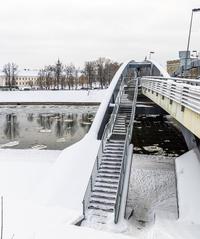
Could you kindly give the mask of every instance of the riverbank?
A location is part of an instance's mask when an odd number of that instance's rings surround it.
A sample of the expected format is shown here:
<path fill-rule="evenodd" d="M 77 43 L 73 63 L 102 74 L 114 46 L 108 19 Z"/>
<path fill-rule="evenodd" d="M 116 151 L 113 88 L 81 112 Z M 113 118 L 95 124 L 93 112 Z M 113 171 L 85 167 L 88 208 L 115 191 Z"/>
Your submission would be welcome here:
<path fill-rule="evenodd" d="M 0 105 L 6 105 L 8 104 L 13 105 L 17 105 L 21 104 L 26 105 L 34 105 L 45 104 L 50 105 L 48 104 L 61 105 L 98 105 L 102 102 L 105 97 L 106 92 L 107 94 L 107 89 L 100 89 L 98 90 L 64 90 L 54 91 L 50 90 L 36 91 L 4 91 L 0 92 Z"/>

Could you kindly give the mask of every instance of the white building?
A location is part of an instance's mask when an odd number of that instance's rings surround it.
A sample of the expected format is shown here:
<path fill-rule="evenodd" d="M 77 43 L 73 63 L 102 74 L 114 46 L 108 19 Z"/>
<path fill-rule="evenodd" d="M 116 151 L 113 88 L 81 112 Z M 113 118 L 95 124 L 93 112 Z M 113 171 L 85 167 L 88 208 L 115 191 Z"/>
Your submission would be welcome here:
<path fill-rule="evenodd" d="M 16 81 L 16 86 L 20 87 L 18 88 L 23 88 L 28 87 L 37 86 L 38 72 L 38 70 L 23 69 L 25 70 L 20 70 L 17 72 Z M 5 73 L 1 71 L 0 72 L 0 86 L 6 86 Z"/>

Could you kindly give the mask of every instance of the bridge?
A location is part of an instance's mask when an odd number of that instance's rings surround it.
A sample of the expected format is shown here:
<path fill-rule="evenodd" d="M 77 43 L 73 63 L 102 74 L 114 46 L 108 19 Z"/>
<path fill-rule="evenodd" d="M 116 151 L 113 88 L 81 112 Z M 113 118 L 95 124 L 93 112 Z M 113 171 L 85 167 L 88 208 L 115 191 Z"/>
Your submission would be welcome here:
<path fill-rule="evenodd" d="M 132 153 L 131 140 L 134 122 L 134 118 L 137 106 L 137 100 L 138 90 L 141 89 L 142 93 L 162 108 L 184 126 L 188 130 L 198 138 L 200 138 L 200 80 L 194 80 L 175 78 L 171 78 L 164 69 L 154 62 L 151 61 L 139 62 L 132 61 L 122 67 L 119 71 L 118 79 L 113 79 L 116 81 L 98 134 L 98 138 L 101 142 L 99 149 L 83 200 L 83 209 L 84 221 L 81 225 L 87 225 L 87 223 L 106 223 L 107 218 L 113 217 L 113 221 L 117 223 L 120 217 L 123 217 L 125 213 L 126 200 Z"/>
<path fill-rule="evenodd" d="M 133 146 L 131 140 L 133 132 L 134 120 L 135 114 L 140 113 L 149 114 L 157 112 L 159 114 L 169 114 L 182 124 L 182 131 L 190 150 L 199 144 L 200 133 L 199 129 L 200 121 L 200 82 L 196 80 L 177 78 L 171 78 L 165 70 L 156 62 L 148 60 L 143 62 L 129 61 L 125 62 L 119 69 L 115 75 L 109 87 L 104 94 L 104 99 L 99 107 L 92 125 L 87 135 L 80 141 L 66 149 L 61 153 L 54 168 L 39 189 L 39 201 L 46 202 L 53 204 L 58 203 L 62 206 L 75 210 L 79 216 L 74 223 L 83 226 L 92 223 L 105 225 L 111 221 L 116 224 L 126 216 L 126 206 L 129 183 L 130 171 L 132 162 Z M 155 103 L 142 102 L 138 97 L 141 93 L 153 101 Z M 151 104 L 159 105 L 156 109 Z"/>

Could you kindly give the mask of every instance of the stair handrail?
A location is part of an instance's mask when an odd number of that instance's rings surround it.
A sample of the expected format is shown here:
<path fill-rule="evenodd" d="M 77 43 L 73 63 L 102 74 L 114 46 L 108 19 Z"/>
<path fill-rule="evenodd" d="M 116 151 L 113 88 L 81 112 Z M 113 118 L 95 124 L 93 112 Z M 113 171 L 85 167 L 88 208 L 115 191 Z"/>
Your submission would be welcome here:
<path fill-rule="evenodd" d="M 94 184 L 95 180 L 101 161 L 100 162 L 102 153 L 103 155 L 105 143 L 108 138 L 111 134 L 113 129 L 117 114 L 119 109 L 119 105 L 121 100 L 122 92 L 123 94 L 124 82 L 124 77 L 123 77 L 121 82 L 119 90 L 115 101 L 115 105 L 109 120 L 104 130 L 99 148 L 94 164 L 86 190 L 84 196 L 82 203 L 83 205 L 83 215 L 85 220 L 86 214 L 86 210 L 88 207 L 89 201 Z"/>
<path fill-rule="evenodd" d="M 133 125 L 135 113 L 136 103 L 137 99 L 138 87 L 138 79 L 139 78 L 135 79 L 136 84 L 135 85 L 134 96 L 132 104 L 132 108 L 131 115 L 128 127 L 127 126 L 127 131 L 125 139 L 125 144 L 123 149 L 122 164 L 120 171 L 120 178 L 118 184 L 117 195 L 114 208 L 114 222 L 116 223 L 118 222 L 120 210 L 121 202 L 123 187 L 125 174 L 127 162 L 128 152 L 128 150 L 132 134 Z"/>

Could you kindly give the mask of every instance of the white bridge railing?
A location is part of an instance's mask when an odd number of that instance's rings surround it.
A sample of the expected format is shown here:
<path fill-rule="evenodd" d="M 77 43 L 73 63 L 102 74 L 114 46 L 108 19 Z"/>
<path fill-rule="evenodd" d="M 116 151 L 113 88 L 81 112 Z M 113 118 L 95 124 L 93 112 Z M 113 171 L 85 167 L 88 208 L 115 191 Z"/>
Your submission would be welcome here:
<path fill-rule="evenodd" d="M 151 91 L 161 95 L 170 99 L 170 104 L 174 101 L 181 105 L 182 106 L 187 108 L 199 114 L 200 114 L 200 80 L 185 79 L 177 78 L 173 78 L 153 77 L 142 77 L 140 81 L 140 84 L 145 91 Z"/>

